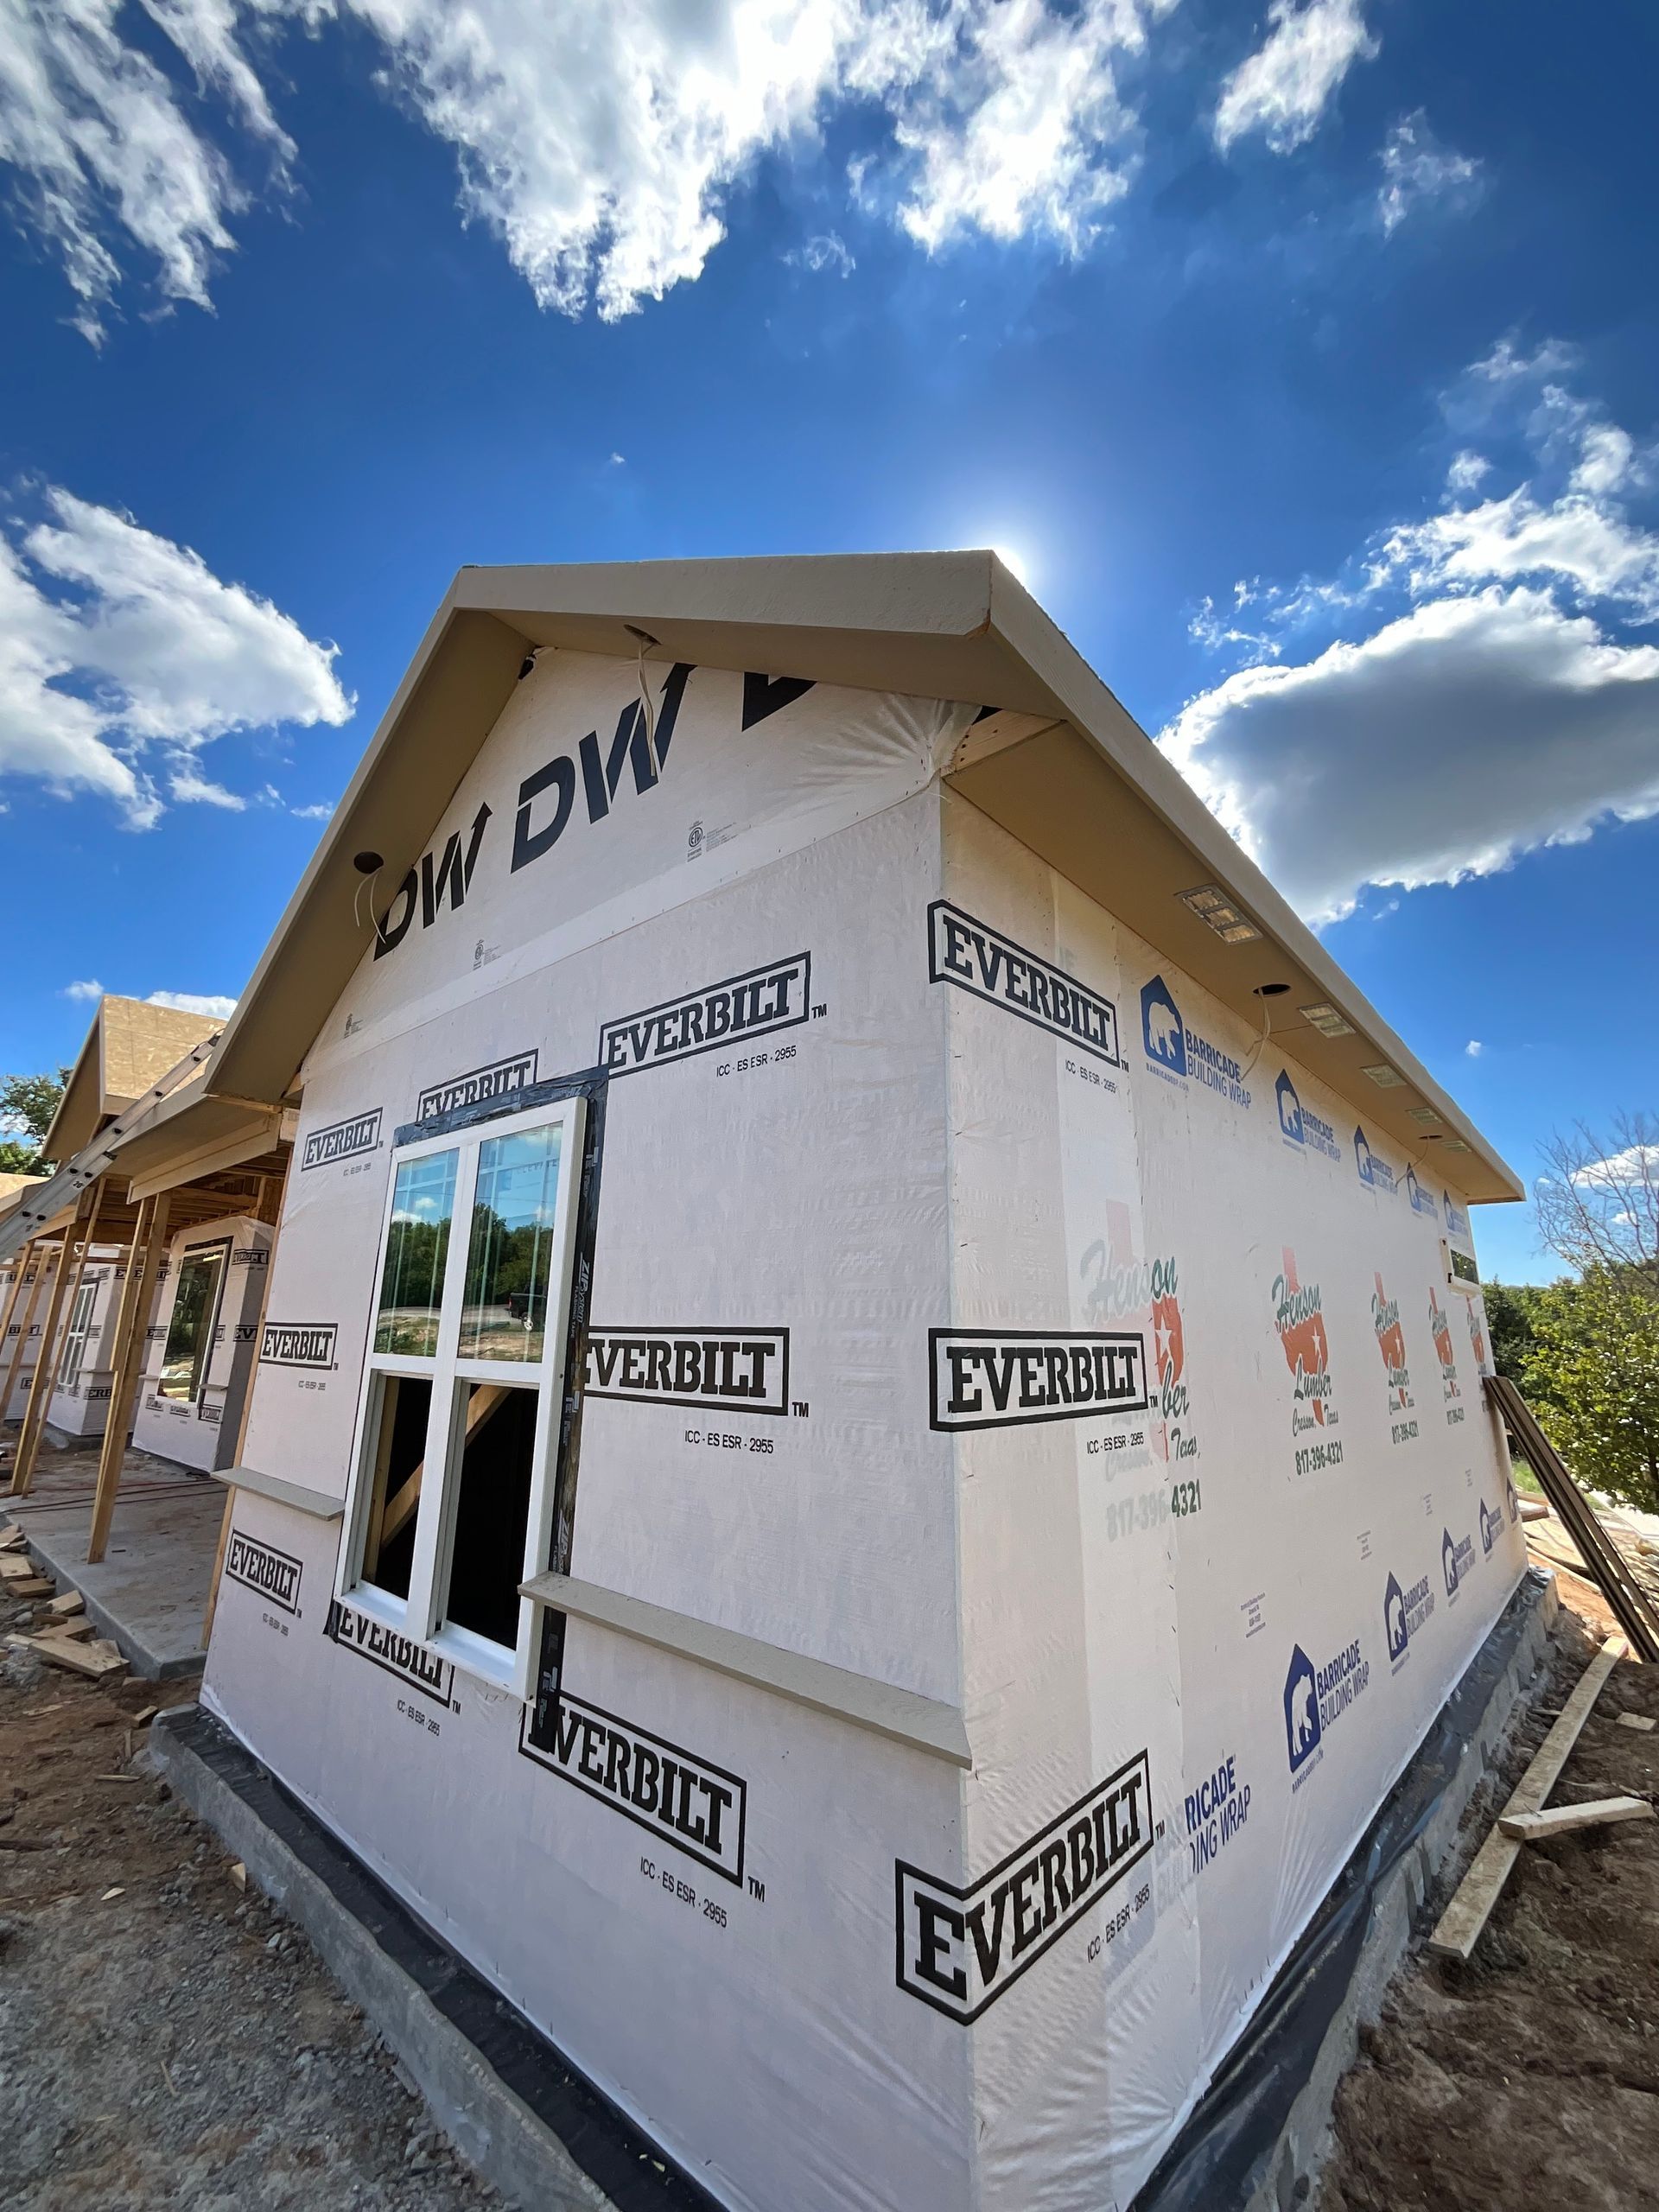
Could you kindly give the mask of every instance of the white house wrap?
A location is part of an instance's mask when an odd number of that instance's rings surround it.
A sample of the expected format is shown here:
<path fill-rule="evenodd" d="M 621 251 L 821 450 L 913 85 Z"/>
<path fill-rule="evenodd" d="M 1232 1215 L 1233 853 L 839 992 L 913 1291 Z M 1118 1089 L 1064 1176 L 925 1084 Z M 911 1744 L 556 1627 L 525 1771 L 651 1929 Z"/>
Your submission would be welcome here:
<path fill-rule="evenodd" d="M 1520 1579 L 1524 1554 L 1500 1438 L 1482 1404 L 1483 1309 L 1449 1280 L 1448 1249 L 1471 1254 L 1465 1197 L 1261 1027 L 1224 1005 L 945 779 L 974 747 L 978 708 L 655 658 L 633 661 L 550 646 L 514 689 L 413 867 L 377 880 L 378 931 L 312 1046 L 244 1455 L 251 1469 L 320 1494 L 317 1513 L 241 1491 L 204 1695 L 264 1762 L 726 2205 L 792 2212 L 1091 2212 L 1128 2204 L 1176 2132 Z M 481 1198 L 498 1128 L 551 1163 L 524 1224 L 556 1273 L 491 1300 L 486 1262 L 509 1206 Z M 520 1420 L 524 1560 L 488 1587 L 475 1499 L 512 1490 L 503 1422 Z M 515 1592 L 548 1569 L 552 1606 Z"/>

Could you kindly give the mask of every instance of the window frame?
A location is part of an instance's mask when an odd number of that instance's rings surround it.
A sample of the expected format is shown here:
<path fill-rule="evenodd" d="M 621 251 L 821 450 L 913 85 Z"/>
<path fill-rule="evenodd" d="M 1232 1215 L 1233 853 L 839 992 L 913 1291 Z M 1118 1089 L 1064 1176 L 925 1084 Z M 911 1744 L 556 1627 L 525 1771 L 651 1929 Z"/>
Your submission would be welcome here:
<path fill-rule="evenodd" d="M 538 1394 L 522 1581 L 540 1572 L 549 1553 L 557 1500 L 558 1456 L 568 1360 L 587 1100 L 577 1094 L 393 1146 L 376 1250 L 334 1593 L 341 1602 L 493 1686 L 529 1700 L 535 1657 L 537 1605 L 520 1596 L 516 1643 L 511 1650 L 441 1617 L 448 1596 L 461 1465 L 467 1385 L 479 1383 L 535 1389 Z M 511 1362 L 461 1357 L 460 1340 L 480 1155 L 484 1146 L 505 1136 L 556 1127 L 561 1136 L 540 1361 Z M 378 1353 L 373 1343 L 400 1169 L 411 1162 L 451 1152 L 458 1156 L 433 1354 Z M 432 1386 L 407 1599 L 364 1579 L 363 1564 L 372 1502 L 378 1424 L 369 1417 L 381 1400 L 381 1378 L 391 1376 L 429 1381 Z M 429 1484 L 426 1471 L 436 1465 L 439 1479 Z"/>
<path fill-rule="evenodd" d="M 174 1294 L 161 1344 L 161 1365 L 154 1384 L 156 1395 L 178 1403 L 197 1405 L 205 1391 L 229 1274 L 233 1238 L 227 1236 L 201 1239 L 182 1248 L 173 1268 Z M 166 1389 L 165 1379 L 168 1344 L 186 1267 L 203 1255 L 218 1255 L 210 1304 L 204 1309 L 202 1334 L 193 1354 L 192 1389 L 183 1393 Z"/>
<path fill-rule="evenodd" d="M 78 1287 L 66 1327 L 57 1381 L 59 1389 L 68 1391 L 79 1386 L 102 1278 L 97 1276 Z"/>

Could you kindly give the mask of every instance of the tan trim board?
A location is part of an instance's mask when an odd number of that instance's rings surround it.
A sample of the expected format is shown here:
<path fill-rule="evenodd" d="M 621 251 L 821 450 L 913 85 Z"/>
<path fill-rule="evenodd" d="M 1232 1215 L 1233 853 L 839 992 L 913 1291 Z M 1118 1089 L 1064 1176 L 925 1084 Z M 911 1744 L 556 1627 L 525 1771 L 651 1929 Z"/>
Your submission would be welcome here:
<path fill-rule="evenodd" d="M 213 1478 L 234 1490 L 245 1490 L 327 1522 L 342 1518 L 344 1500 L 314 1489 L 242 1465 L 216 1471 Z"/>

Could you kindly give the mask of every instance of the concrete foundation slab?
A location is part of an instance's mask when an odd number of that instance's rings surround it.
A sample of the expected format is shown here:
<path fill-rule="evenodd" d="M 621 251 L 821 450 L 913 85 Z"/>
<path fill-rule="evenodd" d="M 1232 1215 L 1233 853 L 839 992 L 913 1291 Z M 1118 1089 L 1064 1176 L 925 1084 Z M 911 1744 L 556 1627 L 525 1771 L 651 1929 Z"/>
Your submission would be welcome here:
<path fill-rule="evenodd" d="M 213 1482 L 149 1454 L 128 1453 L 105 1560 L 94 1567 L 86 1562 L 99 1452 L 96 1441 L 78 1450 L 41 1456 L 29 1495 L 14 1499 L 0 1492 L 0 1510 L 23 1528 L 30 1554 L 62 1590 L 78 1590 L 98 1633 L 116 1643 L 135 1674 L 159 1679 L 192 1671 L 204 1660 L 200 1634 L 224 1506 L 224 1490 Z"/>

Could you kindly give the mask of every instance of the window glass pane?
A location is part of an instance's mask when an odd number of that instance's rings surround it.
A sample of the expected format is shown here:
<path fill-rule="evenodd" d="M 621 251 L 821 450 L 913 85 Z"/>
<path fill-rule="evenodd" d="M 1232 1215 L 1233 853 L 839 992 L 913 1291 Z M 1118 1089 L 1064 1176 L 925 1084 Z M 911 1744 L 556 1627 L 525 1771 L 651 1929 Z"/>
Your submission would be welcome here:
<path fill-rule="evenodd" d="M 469 1244 L 459 1353 L 462 1358 L 536 1363 L 543 1358 L 550 1262 L 554 1235 L 561 1142 L 561 1128 L 552 1125 L 489 1140 L 480 1146 Z"/>
<path fill-rule="evenodd" d="M 539 1391 L 488 1383 L 462 1384 L 458 1414 L 462 1430 L 444 1618 L 511 1650 L 517 1643 L 532 1471 Z"/>
<path fill-rule="evenodd" d="M 367 1469 L 371 1483 L 371 1499 L 360 1578 L 397 1598 L 408 1599 L 419 1503 L 423 1484 L 427 1428 L 433 1383 L 424 1377 L 383 1376 L 377 1380 L 371 1402 L 371 1426 Z"/>
<path fill-rule="evenodd" d="M 184 1399 L 193 1398 L 198 1391 L 210 1347 L 219 1276 L 225 1257 L 222 1249 L 207 1254 L 188 1255 L 181 1264 L 174 1306 L 168 1324 L 159 1389 L 162 1395 Z"/>
<path fill-rule="evenodd" d="M 98 1284 L 94 1282 L 83 1286 L 77 1294 L 68 1328 L 60 1379 L 64 1389 L 73 1388 L 79 1381 L 92 1314 L 98 1294 Z"/>
<path fill-rule="evenodd" d="M 404 1162 L 397 1171 L 391 1217 L 377 1312 L 373 1349 L 378 1352 L 423 1357 L 435 1355 L 444 1274 L 451 1223 L 458 1154 L 452 1151 Z"/>

